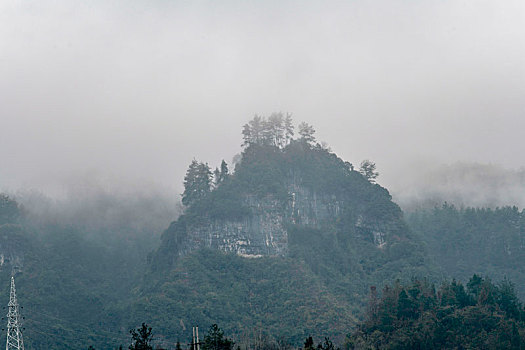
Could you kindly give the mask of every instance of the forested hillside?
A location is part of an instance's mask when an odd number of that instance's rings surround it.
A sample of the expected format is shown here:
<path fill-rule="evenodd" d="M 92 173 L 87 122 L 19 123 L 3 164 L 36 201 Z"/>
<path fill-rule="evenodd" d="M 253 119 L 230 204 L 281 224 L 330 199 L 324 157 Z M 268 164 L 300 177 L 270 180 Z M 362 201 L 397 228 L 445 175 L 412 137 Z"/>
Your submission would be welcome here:
<path fill-rule="evenodd" d="M 35 210 L 36 204 L 25 198 L 26 208 L 7 195 L 0 195 L 0 282 L 4 291 L 0 303 L 7 305 L 9 279 L 14 274 L 25 324 L 26 349 L 88 349 L 113 349 L 129 342 L 129 330 L 145 322 L 153 327 L 155 344 L 167 348 L 190 341 L 191 327 L 217 324 L 239 344 L 252 344 L 254 339 L 266 339 L 265 344 L 301 346 L 308 336 L 321 341 L 325 336 L 342 346 L 348 333 L 357 330 L 347 344 L 357 348 L 378 341 L 387 348 L 408 339 L 430 344 L 438 339 L 443 349 L 457 341 L 466 346 L 502 344 L 515 344 L 523 329 L 522 316 L 509 315 L 505 297 L 522 310 L 509 281 L 514 281 L 519 296 L 525 293 L 524 213 L 515 208 L 481 209 L 458 209 L 450 205 L 404 215 L 387 190 L 376 182 L 375 163 L 365 160 L 358 169 L 316 141 L 314 127 L 302 122 L 296 136 L 291 117 L 275 114 L 267 118 L 257 117 L 244 126 L 242 153 L 234 165 L 223 161 L 215 171 L 205 162 L 192 160 L 185 177 L 181 214 L 168 210 L 164 200 L 151 197 L 95 197 L 85 205 L 67 205 L 57 209 Z M 464 282 L 477 273 L 483 294 L 469 283 L 465 292 L 460 282 L 445 283 L 436 293 L 431 285 L 452 278 Z M 379 291 L 376 311 L 366 314 L 372 285 Z M 447 329 L 436 327 L 435 320 L 451 322 Z M 489 335 L 478 338 L 477 331 L 482 328 Z M 470 322 L 465 328 L 456 328 L 464 319 Z M 479 299 L 488 292 L 489 301 Z M 421 282 L 407 285 L 414 278 Z M 167 216 L 175 221 L 168 225 Z"/>
<path fill-rule="evenodd" d="M 505 207 L 493 209 L 483 208 L 464 208 L 460 209 L 446 203 L 433 209 L 420 211 L 407 215 L 407 220 L 411 228 L 425 243 L 430 258 L 441 268 L 444 275 L 465 281 L 473 274 L 488 276 L 495 280 L 500 280 L 507 277 L 516 283 L 517 291 L 521 298 L 525 298 L 525 211 L 519 211 L 517 207 Z"/>
<path fill-rule="evenodd" d="M 116 205 L 112 196 L 97 197 L 97 201 L 90 200 L 83 204 L 78 201 L 72 214 L 56 216 L 56 212 L 47 209 L 36 214 L 22 206 L 13 199 L 5 195 L 0 195 L 0 279 L 1 289 L 0 302 L 5 308 L 9 300 L 9 283 L 11 275 L 15 276 L 19 303 L 22 307 L 24 344 L 26 349 L 85 349 L 92 344 L 98 349 L 113 349 L 129 340 L 128 325 L 123 320 L 120 305 L 128 304 L 133 297 L 132 290 L 142 276 L 145 267 L 146 255 L 155 245 L 150 237 L 160 236 L 152 232 L 150 224 L 136 225 L 141 220 L 128 218 L 117 225 L 118 217 L 114 211 L 119 210 L 123 213 L 146 207 L 147 200 L 135 198 L 135 204 Z M 91 212 L 81 209 L 91 208 Z"/>
<path fill-rule="evenodd" d="M 460 282 L 454 280 L 444 282 L 437 288 L 426 280 L 417 280 L 409 284 L 396 283 L 383 289 L 381 298 L 372 290 L 365 319 L 347 339 L 347 349 L 507 349 L 519 350 L 525 348 L 525 310 L 515 293 L 513 284 L 506 279 L 497 284 L 474 274 L 465 286 Z"/>
<path fill-rule="evenodd" d="M 370 285 L 381 286 L 389 281 L 429 275 L 432 268 L 426 259 L 422 244 L 411 233 L 398 206 L 392 202 L 388 191 L 376 183 L 373 163 L 367 161 L 359 171 L 316 142 L 313 128 L 305 124 L 300 125 L 299 138 L 293 139 L 284 117 L 275 115 L 268 119 L 256 118 L 244 127 L 245 142 L 242 157 L 231 174 L 217 169 L 214 182 L 206 163 L 192 162 L 185 178 L 185 213 L 164 232 L 159 250 L 151 257 L 151 273 L 145 279 L 139 300 L 135 306 L 137 320 L 144 318 L 159 324 L 168 341 L 184 336 L 185 329 L 192 324 L 208 324 L 218 320 L 226 331 L 237 336 L 256 328 L 273 337 L 284 337 L 298 345 L 308 334 L 316 337 L 329 336 L 339 341 L 360 316 Z"/>

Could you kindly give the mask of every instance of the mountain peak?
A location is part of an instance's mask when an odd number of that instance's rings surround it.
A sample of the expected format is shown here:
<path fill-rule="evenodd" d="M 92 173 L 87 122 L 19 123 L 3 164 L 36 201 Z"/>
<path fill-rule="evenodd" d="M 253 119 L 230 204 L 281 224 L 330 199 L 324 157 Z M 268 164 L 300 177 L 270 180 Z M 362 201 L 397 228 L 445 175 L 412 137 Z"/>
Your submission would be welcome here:
<path fill-rule="evenodd" d="M 245 141 L 241 159 L 236 165 L 234 172 L 230 173 L 225 162 L 215 172 L 215 179 L 211 178 L 213 173 L 207 164 L 193 160 L 186 175 L 183 201 L 186 205 L 185 212 L 163 234 L 162 243 L 157 255 L 164 256 L 162 260 L 173 262 L 177 257 L 202 248 L 210 248 L 252 258 L 266 256 L 287 256 L 290 250 L 290 232 L 305 229 L 313 229 L 325 232 L 339 233 L 363 240 L 378 249 L 383 249 L 389 245 L 392 239 L 399 239 L 404 236 L 401 209 L 392 202 L 388 191 L 354 169 L 352 164 L 341 159 L 327 148 L 315 142 L 313 127 L 301 123 L 300 138 L 294 139 L 278 127 L 268 126 L 270 122 L 279 125 L 277 116 L 266 119 L 257 117 L 245 126 L 243 132 Z"/>

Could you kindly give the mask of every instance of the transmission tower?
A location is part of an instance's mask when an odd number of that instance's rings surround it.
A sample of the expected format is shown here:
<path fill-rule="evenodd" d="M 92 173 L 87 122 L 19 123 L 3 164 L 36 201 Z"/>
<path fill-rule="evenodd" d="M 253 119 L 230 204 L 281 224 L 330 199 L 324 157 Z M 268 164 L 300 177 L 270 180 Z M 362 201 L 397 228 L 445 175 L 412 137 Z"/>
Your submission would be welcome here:
<path fill-rule="evenodd" d="M 15 285 L 14 281 L 14 277 L 11 278 L 10 300 L 8 306 L 9 310 L 7 316 L 8 320 L 7 329 L 7 333 L 6 350 L 24 350 L 23 340 L 21 330 L 20 331 L 21 326 L 20 319 L 19 306 L 17 302 Z"/>

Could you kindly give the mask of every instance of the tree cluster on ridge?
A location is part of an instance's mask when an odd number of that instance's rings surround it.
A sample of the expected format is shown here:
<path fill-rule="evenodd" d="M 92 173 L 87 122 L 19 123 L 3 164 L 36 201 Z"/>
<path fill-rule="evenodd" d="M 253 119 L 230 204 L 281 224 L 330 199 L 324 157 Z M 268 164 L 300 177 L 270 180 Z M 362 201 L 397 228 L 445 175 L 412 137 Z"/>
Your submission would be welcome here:
<path fill-rule="evenodd" d="M 267 117 L 256 116 L 244 125 L 242 130 L 244 154 L 252 147 L 258 146 L 267 147 L 283 151 L 295 141 L 310 148 L 328 149 L 317 142 L 315 136 L 315 129 L 306 122 L 302 122 L 297 126 L 299 138 L 294 139 L 295 129 L 292 118 L 290 114 L 283 115 L 283 113 L 274 113 Z M 193 159 L 186 173 L 184 180 L 184 191 L 182 195 L 182 204 L 187 207 L 207 197 L 208 194 L 222 183 L 231 175 L 228 168 L 228 165 L 223 159 L 219 168 L 212 171 L 208 163 L 199 162 Z M 376 170 L 376 164 L 368 160 L 364 160 L 361 164 L 359 171 L 369 182 L 374 183 L 379 174 Z M 347 162 L 349 170 L 354 170 L 353 165 Z"/>

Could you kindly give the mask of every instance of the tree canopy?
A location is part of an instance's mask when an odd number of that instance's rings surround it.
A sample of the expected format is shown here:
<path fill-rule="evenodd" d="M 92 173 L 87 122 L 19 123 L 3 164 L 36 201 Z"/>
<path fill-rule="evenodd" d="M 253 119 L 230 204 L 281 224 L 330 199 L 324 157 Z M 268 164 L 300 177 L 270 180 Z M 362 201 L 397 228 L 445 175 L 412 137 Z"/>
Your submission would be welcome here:
<path fill-rule="evenodd" d="M 271 145 L 282 149 L 291 142 L 294 134 L 294 128 L 292 119 L 290 113 L 285 116 L 281 113 L 273 113 L 267 118 L 259 116 L 255 116 L 251 121 L 244 125 L 242 133 L 243 135 L 243 148 L 254 144 L 263 145 Z"/>
<path fill-rule="evenodd" d="M 310 125 L 305 122 L 301 122 L 298 127 L 299 131 L 299 135 L 302 137 L 299 139 L 309 144 L 313 144 L 316 141 L 314 136 L 315 132 L 315 129 Z"/>
<path fill-rule="evenodd" d="M 497 286 L 487 279 L 474 274 L 465 288 L 459 281 L 444 282 L 436 292 L 435 286 L 425 281 L 417 280 L 404 286 L 399 283 L 384 287 L 382 297 L 378 300 L 372 297 L 366 318 L 347 339 L 347 348 L 352 349 L 507 349 L 523 349 L 525 345 L 525 310 L 516 296 L 513 285 L 506 279 Z"/>
<path fill-rule="evenodd" d="M 200 163 L 193 159 L 186 173 L 184 180 L 184 191 L 182 195 L 182 201 L 183 205 L 188 206 L 206 197 L 211 189 L 212 177 L 212 173 L 207 163 Z"/>
<path fill-rule="evenodd" d="M 360 165 L 359 172 L 368 180 L 372 183 L 374 183 L 376 178 L 380 175 L 379 174 L 376 170 L 376 164 L 373 162 L 369 160 L 363 160 Z"/>
<path fill-rule="evenodd" d="M 140 328 L 129 330 L 132 337 L 132 343 L 129 347 L 130 350 L 153 350 L 153 346 L 151 345 L 152 337 L 153 337 L 152 332 L 152 327 L 148 327 L 148 325 L 143 322 Z"/>
<path fill-rule="evenodd" d="M 233 350 L 234 343 L 231 339 L 224 337 L 224 333 L 222 329 L 219 328 L 217 324 L 213 324 L 209 329 L 207 334 L 205 335 L 204 340 L 202 347 L 203 350 Z"/>
<path fill-rule="evenodd" d="M 19 218 L 21 214 L 21 211 L 18 203 L 7 195 L 0 192 L 0 225 L 7 223 L 15 223 Z"/>

